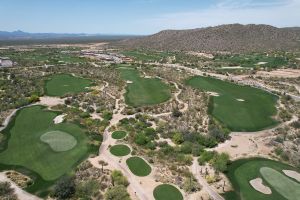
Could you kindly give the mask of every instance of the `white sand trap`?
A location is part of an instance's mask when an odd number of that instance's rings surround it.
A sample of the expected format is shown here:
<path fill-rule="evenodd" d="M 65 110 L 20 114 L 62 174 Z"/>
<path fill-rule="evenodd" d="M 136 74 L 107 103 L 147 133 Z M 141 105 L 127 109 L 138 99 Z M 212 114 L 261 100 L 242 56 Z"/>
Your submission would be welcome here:
<path fill-rule="evenodd" d="M 236 99 L 237 101 L 244 102 L 246 100 L 242 99 Z"/>
<path fill-rule="evenodd" d="M 126 83 L 129 84 L 134 83 L 131 81 L 127 80 Z"/>
<path fill-rule="evenodd" d="M 225 67 L 220 67 L 223 69 L 240 69 L 244 67 L 239 66 L 227 66 Z"/>
<path fill-rule="evenodd" d="M 64 118 L 66 115 L 67 114 L 64 114 L 56 116 L 54 119 L 53 118 L 54 124 L 58 124 L 63 122 Z"/>
<path fill-rule="evenodd" d="M 267 186 L 263 185 L 263 182 L 261 178 L 258 178 L 254 179 L 249 182 L 254 189 L 264 194 L 272 194 L 272 193 L 271 189 Z"/>
<path fill-rule="evenodd" d="M 295 59 L 300 61 L 300 58 L 295 58 Z"/>
<path fill-rule="evenodd" d="M 300 181 L 300 173 L 297 172 L 292 170 L 282 170 L 285 175 L 294 179 L 298 181 L 299 183 Z"/>
<path fill-rule="evenodd" d="M 218 97 L 220 95 L 216 92 L 207 92 L 209 95 Z"/>
<path fill-rule="evenodd" d="M 144 78 L 151 79 L 153 77 L 149 76 L 145 76 Z"/>
<path fill-rule="evenodd" d="M 268 63 L 269 62 L 258 62 L 257 65 L 264 65 Z"/>

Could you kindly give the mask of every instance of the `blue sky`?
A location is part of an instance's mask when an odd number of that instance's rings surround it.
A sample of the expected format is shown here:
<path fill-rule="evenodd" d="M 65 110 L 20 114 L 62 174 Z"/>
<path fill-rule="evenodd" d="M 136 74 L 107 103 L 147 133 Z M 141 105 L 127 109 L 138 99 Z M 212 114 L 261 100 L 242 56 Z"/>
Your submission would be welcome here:
<path fill-rule="evenodd" d="M 164 29 L 183 29 L 196 28 L 231 23 L 240 23 L 245 24 L 252 23 L 261 24 L 263 23 L 281 27 L 290 26 L 300 26 L 300 0 L 0 0 L 0 30 L 10 31 L 21 30 L 31 32 L 83 33 L 136 34 L 149 34 L 157 32 Z"/>

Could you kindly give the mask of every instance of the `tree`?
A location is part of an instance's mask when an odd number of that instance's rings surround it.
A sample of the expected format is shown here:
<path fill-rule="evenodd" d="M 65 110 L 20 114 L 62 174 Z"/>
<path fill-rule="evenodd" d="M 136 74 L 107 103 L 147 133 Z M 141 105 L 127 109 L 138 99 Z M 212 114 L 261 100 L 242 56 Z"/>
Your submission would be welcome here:
<path fill-rule="evenodd" d="M 93 198 L 91 197 L 95 197 L 99 192 L 100 184 L 95 180 L 91 180 L 80 183 L 76 188 L 76 195 L 75 193 L 76 199 L 88 200 L 92 200 Z"/>
<path fill-rule="evenodd" d="M 54 188 L 54 192 L 53 196 L 55 197 L 59 200 L 67 199 L 73 196 L 75 192 L 75 186 L 74 179 L 71 177 L 63 177 L 57 182 Z"/>
<path fill-rule="evenodd" d="M 181 111 L 177 108 L 176 108 L 172 110 L 172 116 L 177 118 L 182 116 L 182 112 L 179 112 Z"/>
<path fill-rule="evenodd" d="M 28 99 L 29 103 L 39 102 L 37 101 L 41 100 L 39 98 L 39 96 L 35 95 L 31 95 Z"/>
<path fill-rule="evenodd" d="M 144 145 L 148 143 L 149 141 L 149 140 L 145 133 L 138 133 L 137 135 L 136 133 L 134 140 L 136 144 L 140 145 Z"/>
<path fill-rule="evenodd" d="M 113 170 L 111 174 L 112 185 L 114 186 L 117 185 L 122 185 L 126 187 L 130 184 L 129 183 L 126 177 L 124 176 L 123 175 L 121 171 L 117 170 Z"/>
<path fill-rule="evenodd" d="M 14 194 L 14 190 L 15 189 L 11 188 L 11 184 L 8 182 L 0 182 L 0 199 L 5 200 L 16 200 L 18 199 L 16 195 Z"/>
<path fill-rule="evenodd" d="M 104 162 L 106 161 L 101 160 L 98 162 L 102 167 L 102 173 L 104 171 L 103 167 L 108 165 L 108 163 Z"/>
<path fill-rule="evenodd" d="M 176 132 L 173 136 L 172 141 L 173 139 L 173 142 L 177 144 L 180 144 L 185 141 L 184 140 L 182 133 L 178 132 Z"/>
<path fill-rule="evenodd" d="M 107 192 L 105 194 L 105 200 L 130 200 L 130 197 L 125 187 L 121 185 L 117 185 L 119 186 L 115 186 L 107 190 Z"/>
<path fill-rule="evenodd" d="M 229 162 L 229 155 L 226 153 L 222 153 L 220 154 L 216 154 L 212 161 L 212 165 L 217 172 L 223 172 L 227 170 L 227 166 Z"/>

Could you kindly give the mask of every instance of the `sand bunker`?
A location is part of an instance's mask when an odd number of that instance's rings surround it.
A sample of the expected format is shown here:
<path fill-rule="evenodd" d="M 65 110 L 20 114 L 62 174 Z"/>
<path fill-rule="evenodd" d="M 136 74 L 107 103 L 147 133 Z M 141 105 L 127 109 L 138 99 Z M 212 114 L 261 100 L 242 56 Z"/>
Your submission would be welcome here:
<path fill-rule="evenodd" d="M 220 67 L 223 69 L 240 69 L 244 67 L 239 66 L 228 66 L 226 67 Z"/>
<path fill-rule="evenodd" d="M 54 124 L 58 124 L 63 122 L 64 118 L 66 115 L 67 114 L 62 114 L 64 115 L 59 115 L 57 116 L 53 119 L 54 123 Z"/>
<path fill-rule="evenodd" d="M 300 181 L 300 173 L 297 172 L 292 170 L 282 170 L 285 175 L 294 179 L 298 181 L 299 183 Z"/>
<path fill-rule="evenodd" d="M 271 189 L 267 186 L 263 185 L 263 182 L 261 178 L 257 178 L 255 179 L 254 179 L 249 182 L 252 187 L 256 190 L 264 194 L 272 194 L 272 193 Z"/>
<path fill-rule="evenodd" d="M 131 81 L 127 80 L 126 83 L 129 84 L 134 83 Z"/>
<path fill-rule="evenodd" d="M 235 100 L 242 102 L 246 100 L 243 99 L 237 99 Z"/>
<path fill-rule="evenodd" d="M 257 65 L 263 65 L 269 63 L 267 62 L 258 62 Z"/>
<path fill-rule="evenodd" d="M 220 95 L 216 92 L 207 92 L 209 95 L 218 97 Z"/>

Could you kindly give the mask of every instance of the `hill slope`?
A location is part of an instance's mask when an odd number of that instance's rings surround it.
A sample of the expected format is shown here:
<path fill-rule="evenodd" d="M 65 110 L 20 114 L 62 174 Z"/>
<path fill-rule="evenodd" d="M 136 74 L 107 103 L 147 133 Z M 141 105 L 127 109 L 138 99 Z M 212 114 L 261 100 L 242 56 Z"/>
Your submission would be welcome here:
<path fill-rule="evenodd" d="M 278 28 L 267 25 L 252 25 L 231 24 L 229 25 L 224 25 L 213 27 L 195 29 L 185 30 L 165 30 L 153 35 L 135 39 L 124 40 L 120 44 L 130 48 L 148 48 L 160 50 L 172 50 L 195 51 L 229 51 L 233 52 L 246 51 L 254 51 L 277 50 L 283 49 L 287 50 L 296 49 L 300 49 L 300 28 L 296 27 L 288 28 Z"/>

